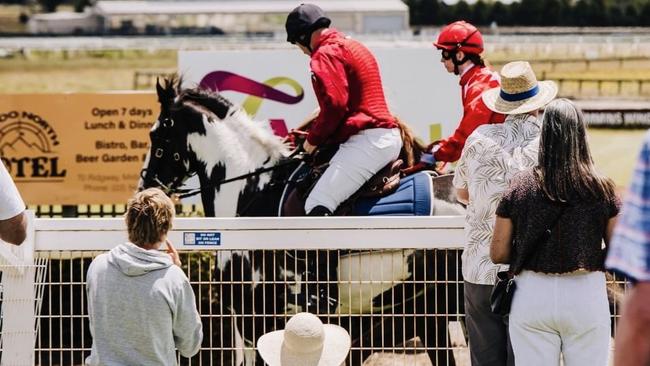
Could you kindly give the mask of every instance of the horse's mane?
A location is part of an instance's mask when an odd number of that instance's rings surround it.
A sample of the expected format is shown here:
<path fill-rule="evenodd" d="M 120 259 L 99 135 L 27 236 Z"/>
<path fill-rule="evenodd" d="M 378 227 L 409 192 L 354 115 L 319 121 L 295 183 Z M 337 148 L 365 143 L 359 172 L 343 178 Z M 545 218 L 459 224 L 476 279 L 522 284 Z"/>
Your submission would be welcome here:
<path fill-rule="evenodd" d="M 175 74 L 171 74 L 163 79 L 162 85 L 158 82 L 159 100 L 160 104 L 171 109 L 178 109 L 184 106 L 189 106 L 201 113 L 206 111 L 214 114 L 220 119 L 224 119 L 228 111 L 233 105 L 230 101 L 219 94 L 220 93 L 199 87 L 189 88 L 182 89 L 183 78 Z"/>
<path fill-rule="evenodd" d="M 200 106 L 215 114 L 215 115 L 221 119 L 225 118 L 229 110 L 233 105 L 230 101 L 219 94 L 208 90 L 202 89 L 197 87 L 197 88 L 186 89 L 182 90 L 178 97 L 178 103 L 186 103 L 195 104 Z"/>
<path fill-rule="evenodd" d="M 182 88 L 182 78 L 174 75 L 164 79 L 161 92 L 167 97 L 174 94 L 171 103 L 170 111 L 179 110 L 186 107 L 190 108 L 198 113 L 208 117 L 207 122 L 217 119 L 225 122 L 233 131 L 237 131 L 258 144 L 268 155 L 272 163 L 282 157 L 288 155 L 288 146 L 268 128 L 261 127 L 267 125 L 266 121 L 255 121 L 242 109 L 217 92 L 199 87 L 189 88 Z"/>

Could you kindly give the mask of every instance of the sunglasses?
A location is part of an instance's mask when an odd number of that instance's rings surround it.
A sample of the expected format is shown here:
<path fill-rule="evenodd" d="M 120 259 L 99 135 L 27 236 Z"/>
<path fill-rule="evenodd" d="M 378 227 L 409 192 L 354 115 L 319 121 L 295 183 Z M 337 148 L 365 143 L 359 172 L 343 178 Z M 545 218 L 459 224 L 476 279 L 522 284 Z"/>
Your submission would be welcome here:
<path fill-rule="evenodd" d="M 444 60 L 448 60 L 452 59 L 454 53 L 446 50 L 442 50 L 442 57 Z"/>

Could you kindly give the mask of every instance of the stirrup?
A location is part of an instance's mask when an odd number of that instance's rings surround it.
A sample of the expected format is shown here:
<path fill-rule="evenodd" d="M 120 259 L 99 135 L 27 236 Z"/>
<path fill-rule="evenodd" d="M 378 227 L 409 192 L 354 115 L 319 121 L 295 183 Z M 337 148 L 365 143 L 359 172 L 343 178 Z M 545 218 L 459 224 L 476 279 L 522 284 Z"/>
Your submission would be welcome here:
<path fill-rule="evenodd" d="M 332 216 L 333 213 L 327 207 L 320 205 L 313 207 L 313 209 L 306 215 L 309 216 Z"/>

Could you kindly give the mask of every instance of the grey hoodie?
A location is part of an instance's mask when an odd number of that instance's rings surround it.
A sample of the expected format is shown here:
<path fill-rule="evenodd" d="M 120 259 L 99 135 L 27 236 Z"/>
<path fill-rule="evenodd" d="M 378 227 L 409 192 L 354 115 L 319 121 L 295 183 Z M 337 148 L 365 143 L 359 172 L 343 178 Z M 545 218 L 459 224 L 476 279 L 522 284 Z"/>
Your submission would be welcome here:
<path fill-rule="evenodd" d="M 88 269 L 86 286 L 91 333 L 93 338 L 91 354 L 86 360 L 86 365 L 176 365 L 176 348 L 184 357 L 190 357 L 198 352 L 203 337 L 201 320 L 197 311 L 194 294 L 188 279 L 180 268 L 173 264 L 168 254 L 154 250 L 145 250 L 131 243 L 125 243 L 94 259 Z"/>

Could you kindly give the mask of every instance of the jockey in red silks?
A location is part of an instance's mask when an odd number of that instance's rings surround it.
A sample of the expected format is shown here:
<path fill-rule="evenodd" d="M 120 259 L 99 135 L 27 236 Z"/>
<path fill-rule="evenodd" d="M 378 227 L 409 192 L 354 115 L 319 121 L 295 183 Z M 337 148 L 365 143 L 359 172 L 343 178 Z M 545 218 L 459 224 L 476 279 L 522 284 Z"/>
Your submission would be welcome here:
<path fill-rule="evenodd" d="M 453 135 L 446 139 L 437 141 L 432 144 L 433 161 L 427 163 L 444 162 L 453 162 L 459 159 L 467 137 L 479 126 L 485 124 L 502 123 L 506 116 L 491 111 L 484 105 L 481 94 L 486 90 L 501 86 L 498 75 L 489 69 L 480 55 L 484 49 L 482 35 L 475 26 L 464 21 L 457 21 L 446 26 L 442 29 L 434 46 L 443 52 L 441 61 L 448 72 L 460 76 L 460 84 L 462 92 L 463 116 Z"/>
<path fill-rule="evenodd" d="M 353 194 L 379 170 L 398 157 L 403 143 L 397 121 L 389 111 L 384 94 L 378 65 L 372 53 L 362 44 L 329 27 L 331 22 L 319 7 L 311 4 L 303 4 L 291 11 L 286 21 L 287 41 L 298 46 L 311 59 L 312 83 L 321 110 L 312 124 L 304 144 L 305 150 L 310 153 L 323 144 L 340 143 L 340 147 L 331 160 L 330 164 L 307 198 L 304 212 L 313 216 L 331 215 L 339 205 Z"/>

